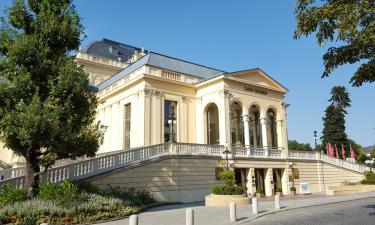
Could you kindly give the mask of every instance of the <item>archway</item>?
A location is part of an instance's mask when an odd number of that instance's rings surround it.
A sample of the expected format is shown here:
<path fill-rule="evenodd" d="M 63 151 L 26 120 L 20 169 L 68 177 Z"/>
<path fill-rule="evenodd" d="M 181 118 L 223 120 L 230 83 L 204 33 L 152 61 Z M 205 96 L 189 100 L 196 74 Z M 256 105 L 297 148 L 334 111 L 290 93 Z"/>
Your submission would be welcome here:
<path fill-rule="evenodd" d="M 206 112 L 207 128 L 207 143 L 211 145 L 219 144 L 219 138 L 220 140 L 219 133 L 219 113 L 217 105 L 213 103 L 211 103 L 208 107 Z"/>
<path fill-rule="evenodd" d="M 241 118 L 242 114 L 242 110 L 241 105 L 237 102 L 233 102 L 230 107 L 230 120 L 231 140 L 231 144 L 234 145 L 239 146 L 243 146 L 244 144 L 244 130 L 242 120 Z"/>
<path fill-rule="evenodd" d="M 261 127 L 260 122 L 260 111 L 258 107 L 254 105 L 252 107 L 251 105 L 249 112 L 249 116 L 250 142 L 250 146 L 253 147 L 261 147 L 262 145 Z"/>
<path fill-rule="evenodd" d="M 277 138 L 276 118 L 276 114 L 274 110 L 272 109 L 268 109 L 267 114 L 267 136 L 268 138 L 267 143 L 268 141 L 267 146 L 272 148 L 276 148 L 278 147 Z"/>

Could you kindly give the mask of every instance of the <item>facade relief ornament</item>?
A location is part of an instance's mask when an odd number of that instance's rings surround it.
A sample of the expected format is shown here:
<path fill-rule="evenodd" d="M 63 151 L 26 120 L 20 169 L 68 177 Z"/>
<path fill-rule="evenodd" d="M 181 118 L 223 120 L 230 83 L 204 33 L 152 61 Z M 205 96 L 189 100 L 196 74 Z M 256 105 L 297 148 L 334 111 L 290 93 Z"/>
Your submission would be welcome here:
<path fill-rule="evenodd" d="M 229 98 L 230 97 L 230 93 L 229 90 L 225 89 L 223 91 L 222 89 L 219 93 L 220 96 L 225 98 Z"/>

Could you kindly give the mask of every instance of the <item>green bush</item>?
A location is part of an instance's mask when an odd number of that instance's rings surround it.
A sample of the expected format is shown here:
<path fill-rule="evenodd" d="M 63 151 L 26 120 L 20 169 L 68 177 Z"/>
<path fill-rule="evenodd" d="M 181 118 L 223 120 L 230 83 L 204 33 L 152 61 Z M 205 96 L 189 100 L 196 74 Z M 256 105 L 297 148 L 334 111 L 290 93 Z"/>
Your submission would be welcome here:
<path fill-rule="evenodd" d="M 277 187 L 276 190 L 276 192 L 282 192 L 282 188 L 281 187 Z"/>
<path fill-rule="evenodd" d="M 212 192 L 213 194 L 222 195 L 240 195 L 244 194 L 242 187 L 236 186 L 223 185 L 219 185 L 212 188 Z"/>
<path fill-rule="evenodd" d="M 235 183 L 235 175 L 233 171 L 228 170 L 220 173 L 219 176 L 220 180 L 223 181 L 224 185 L 219 185 L 212 188 L 212 192 L 213 194 L 222 195 L 242 195 L 244 192 L 242 188 L 243 187 L 236 186 Z"/>
<path fill-rule="evenodd" d="M 235 183 L 235 175 L 233 171 L 229 170 L 225 171 L 224 171 L 219 174 L 219 179 L 224 182 L 224 184 L 231 186 L 233 186 Z"/>
<path fill-rule="evenodd" d="M 12 188 L 8 185 L 5 185 L 0 187 L 0 206 L 4 206 L 9 204 L 13 204 L 17 202 L 25 201 L 27 198 L 27 193 L 25 190 L 21 189 L 16 189 Z"/>
<path fill-rule="evenodd" d="M 374 172 L 370 172 L 368 171 L 364 173 L 365 177 L 366 178 L 362 180 L 361 183 L 362 184 L 370 185 L 374 185 L 375 183 L 375 174 Z"/>
<path fill-rule="evenodd" d="M 39 192 L 37 197 L 42 200 L 49 200 L 57 202 L 59 204 L 67 204 L 72 203 L 76 200 L 79 193 L 79 190 L 77 185 L 70 181 L 66 180 L 58 184 L 53 184 L 50 182 L 40 182 L 39 185 Z"/>
<path fill-rule="evenodd" d="M 291 191 L 296 191 L 296 188 L 295 187 L 291 187 L 290 190 Z"/>

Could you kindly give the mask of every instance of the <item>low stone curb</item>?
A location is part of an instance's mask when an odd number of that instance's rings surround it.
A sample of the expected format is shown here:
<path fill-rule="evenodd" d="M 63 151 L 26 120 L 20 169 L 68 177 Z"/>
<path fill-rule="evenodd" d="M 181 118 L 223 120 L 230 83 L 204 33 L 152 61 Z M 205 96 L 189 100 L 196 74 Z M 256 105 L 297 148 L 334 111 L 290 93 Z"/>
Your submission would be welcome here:
<path fill-rule="evenodd" d="M 331 202 L 314 204 L 310 205 L 295 207 L 286 208 L 278 210 L 273 210 L 268 212 L 260 213 L 244 220 L 236 223 L 237 224 L 243 224 L 248 223 L 262 217 L 269 215 L 275 214 L 281 212 L 289 211 L 299 209 L 307 208 L 312 207 L 321 206 L 339 203 L 348 202 L 358 200 L 371 198 L 375 198 L 375 196 L 370 197 L 368 196 L 362 196 L 364 197 L 353 198 L 355 199 L 343 200 L 338 200 Z"/>

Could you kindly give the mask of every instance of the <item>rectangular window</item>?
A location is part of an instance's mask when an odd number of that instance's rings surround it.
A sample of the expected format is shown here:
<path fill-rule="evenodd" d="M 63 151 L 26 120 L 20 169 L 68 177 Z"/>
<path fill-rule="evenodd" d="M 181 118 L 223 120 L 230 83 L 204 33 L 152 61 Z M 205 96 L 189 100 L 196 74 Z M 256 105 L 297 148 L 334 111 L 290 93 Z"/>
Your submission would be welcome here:
<path fill-rule="evenodd" d="M 165 100 L 164 103 L 164 141 L 167 142 L 171 141 L 170 138 L 172 136 L 172 140 L 175 141 L 176 141 L 177 129 L 177 102 L 175 101 Z M 172 131 L 172 129 L 173 130 L 173 134 Z M 173 127 L 172 125 L 173 122 Z"/>
<path fill-rule="evenodd" d="M 131 148 L 130 147 L 130 140 L 131 122 L 131 105 L 130 103 L 125 105 L 125 133 L 124 131 L 125 139 L 125 149 Z"/>

